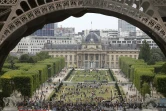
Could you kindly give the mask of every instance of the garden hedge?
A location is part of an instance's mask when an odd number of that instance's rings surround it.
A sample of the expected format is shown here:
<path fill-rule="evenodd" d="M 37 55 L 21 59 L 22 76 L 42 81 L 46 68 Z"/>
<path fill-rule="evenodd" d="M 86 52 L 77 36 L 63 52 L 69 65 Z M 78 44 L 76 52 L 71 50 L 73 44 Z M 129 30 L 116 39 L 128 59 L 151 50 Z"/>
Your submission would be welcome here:
<path fill-rule="evenodd" d="M 113 81 L 116 81 L 114 76 L 113 75 L 113 71 L 109 69 L 109 73 Z"/>
<path fill-rule="evenodd" d="M 154 84 L 156 88 L 157 91 L 160 92 L 165 96 L 166 96 L 166 75 L 160 74 L 158 75 L 156 75 L 154 79 Z"/>
<path fill-rule="evenodd" d="M 146 62 L 145 64 L 143 60 L 137 60 L 133 58 L 127 57 L 120 57 L 119 60 L 119 65 L 122 71 L 128 78 L 132 78 L 130 74 L 131 66 L 136 64 L 139 65 L 146 65 Z"/>
<path fill-rule="evenodd" d="M 5 72 L 4 73 L 0 78 L 0 81 L 3 93 L 4 96 L 8 96 L 12 93 L 13 89 L 15 89 L 19 91 L 21 91 L 22 95 L 25 96 L 31 97 L 34 91 L 39 88 L 39 86 L 45 82 L 48 78 L 53 76 L 55 74 L 59 73 L 65 65 L 65 61 L 63 57 L 57 57 L 59 58 L 54 58 L 48 59 L 41 61 L 37 62 L 36 64 L 24 63 L 19 63 L 15 64 L 15 69 L 18 69 L 16 70 L 11 70 L 10 68 L 10 64 L 4 64 L 4 66 L 1 73 Z M 12 84 L 14 82 L 13 86 Z M 14 81 L 12 82 L 10 81 Z"/>
<path fill-rule="evenodd" d="M 70 76 L 74 70 L 74 68 L 71 70 L 70 71 L 64 79 L 65 82 Z"/>
<path fill-rule="evenodd" d="M 143 88 L 143 84 L 145 83 L 150 84 L 150 82 L 153 82 L 153 79 L 155 75 L 154 71 L 154 67 L 161 65 L 159 64 L 163 64 L 164 63 L 159 63 L 155 65 L 147 65 L 146 62 L 145 64 L 143 60 L 137 60 L 132 58 L 126 57 L 120 57 L 119 61 L 120 63 L 120 67 L 123 73 L 134 83 L 136 87 L 140 92 L 141 93 L 143 93 L 142 88 Z"/>

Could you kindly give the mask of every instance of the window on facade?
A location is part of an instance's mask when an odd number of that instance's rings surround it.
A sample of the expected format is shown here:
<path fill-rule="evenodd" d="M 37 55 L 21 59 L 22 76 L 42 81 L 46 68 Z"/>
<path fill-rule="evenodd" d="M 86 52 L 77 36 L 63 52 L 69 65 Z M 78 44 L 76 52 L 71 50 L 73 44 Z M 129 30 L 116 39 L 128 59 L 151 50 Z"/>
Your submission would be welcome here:
<path fill-rule="evenodd" d="M 121 43 L 121 41 L 117 41 L 117 43 Z"/>
<path fill-rule="evenodd" d="M 114 68 L 114 62 L 111 62 L 111 67 Z"/>
<path fill-rule="evenodd" d="M 118 61 L 118 55 L 116 55 L 116 61 Z"/>
<path fill-rule="evenodd" d="M 137 55 L 134 55 L 135 60 L 137 57 Z"/>
<path fill-rule="evenodd" d="M 131 41 L 127 41 L 127 43 L 131 43 Z"/>
<path fill-rule="evenodd" d="M 76 59 L 76 55 L 74 55 L 74 59 L 76 62 L 77 57 Z"/>
<path fill-rule="evenodd" d="M 81 60 L 81 56 L 79 54 L 79 60 Z"/>
<path fill-rule="evenodd" d="M 91 60 L 93 60 L 93 55 L 91 55 Z"/>
<path fill-rule="evenodd" d="M 70 61 L 72 61 L 72 55 L 70 55 Z"/>
<path fill-rule="evenodd" d="M 141 41 L 137 41 L 137 43 L 141 43 Z"/>
<path fill-rule="evenodd" d="M 88 60 L 88 56 L 89 55 L 85 54 L 85 60 Z"/>
<path fill-rule="evenodd" d="M 105 59 L 105 55 L 103 55 L 103 61 Z"/>
<path fill-rule="evenodd" d="M 109 69 L 109 62 L 107 62 L 107 66 Z"/>
<path fill-rule="evenodd" d="M 112 41 L 112 43 L 116 43 L 116 41 Z"/>
<path fill-rule="evenodd" d="M 147 41 L 147 43 L 151 43 L 151 41 Z"/>
<path fill-rule="evenodd" d="M 107 61 L 109 61 L 109 55 L 107 55 Z"/>
<path fill-rule="evenodd" d="M 126 43 L 126 41 L 122 41 L 122 43 Z"/>
<path fill-rule="evenodd" d="M 114 60 L 114 55 L 111 55 L 111 60 Z"/>
<path fill-rule="evenodd" d="M 67 60 L 67 55 L 65 55 L 65 59 Z"/>
<path fill-rule="evenodd" d="M 132 55 L 129 56 L 132 58 Z"/>
<path fill-rule="evenodd" d="M 99 55 L 97 54 L 96 56 L 96 60 L 99 60 Z"/>

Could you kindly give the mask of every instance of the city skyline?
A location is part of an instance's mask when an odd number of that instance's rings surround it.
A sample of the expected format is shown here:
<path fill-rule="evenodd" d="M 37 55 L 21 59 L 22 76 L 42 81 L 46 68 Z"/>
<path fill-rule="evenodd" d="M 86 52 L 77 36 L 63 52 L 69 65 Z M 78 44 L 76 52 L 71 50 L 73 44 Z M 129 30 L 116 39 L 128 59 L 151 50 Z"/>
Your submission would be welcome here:
<path fill-rule="evenodd" d="M 77 32 L 81 32 L 82 30 L 97 29 L 113 29 L 118 30 L 118 18 L 112 17 L 113 16 L 108 16 L 100 14 L 97 14 L 89 13 L 87 14 L 86 14 L 79 18 L 71 17 L 70 17 L 65 20 L 61 22 L 58 22 L 58 27 L 75 27 L 75 31 Z M 102 22 L 99 21 L 103 20 L 102 21 Z M 110 21 L 112 22 L 109 22 Z"/>

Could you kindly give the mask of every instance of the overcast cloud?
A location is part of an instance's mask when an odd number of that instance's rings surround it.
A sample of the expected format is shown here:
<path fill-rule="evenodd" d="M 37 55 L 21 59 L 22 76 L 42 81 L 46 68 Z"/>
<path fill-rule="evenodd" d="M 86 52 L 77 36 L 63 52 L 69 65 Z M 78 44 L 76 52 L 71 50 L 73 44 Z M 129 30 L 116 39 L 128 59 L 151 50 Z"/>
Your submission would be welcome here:
<path fill-rule="evenodd" d="M 92 23 L 92 29 L 116 29 L 117 31 L 118 27 L 118 19 L 114 17 L 102 15 L 100 14 L 95 14 L 89 13 L 87 14 L 86 14 L 83 16 L 79 18 L 71 17 L 63 21 L 58 23 L 58 27 L 75 27 L 75 31 L 78 32 L 83 31 L 81 30 L 91 29 L 91 21 Z"/>

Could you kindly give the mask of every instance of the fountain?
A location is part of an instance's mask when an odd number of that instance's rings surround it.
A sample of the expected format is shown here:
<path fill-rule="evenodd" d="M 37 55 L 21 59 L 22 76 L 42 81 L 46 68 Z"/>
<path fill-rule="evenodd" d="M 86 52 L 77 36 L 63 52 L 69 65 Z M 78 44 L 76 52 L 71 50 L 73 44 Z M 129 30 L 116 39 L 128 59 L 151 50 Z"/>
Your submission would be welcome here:
<path fill-rule="evenodd" d="M 145 100 L 143 104 L 143 107 L 147 109 L 142 110 L 145 111 L 153 111 L 151 110 L 156 111 L 157 111 L 156 106 L 157 108 L 158 99 L 153 97 L 149 97 L 151 96 L 148 94 L 145 95 Z"/>
<path fill-rule="evenodd" d="M 9 96 L 11 97 L 4 97 L 3 100 L 5 104 L 5 106 L 2 111 L 18 111 L 16 104 L 19 102 L 22 102 L 21 93 L 17 91 L 15 91 Z"/>

